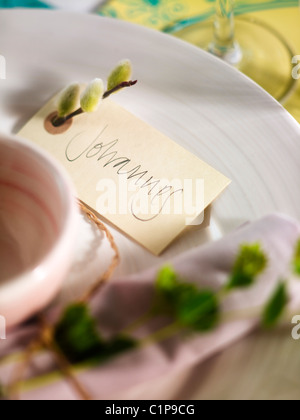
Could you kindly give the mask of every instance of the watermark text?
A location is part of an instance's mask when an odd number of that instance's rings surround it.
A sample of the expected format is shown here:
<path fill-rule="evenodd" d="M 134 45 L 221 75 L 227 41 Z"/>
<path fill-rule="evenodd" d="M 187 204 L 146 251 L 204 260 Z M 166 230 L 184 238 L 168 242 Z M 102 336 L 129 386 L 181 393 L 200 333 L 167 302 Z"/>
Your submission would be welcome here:
<path fill-rule="evenodd" d="M 161 216 L 184 216 L 186 225 L 201 225 L 204 220 L 204 213 L 201 214 L 204 208 L 204 179 L 187 179 L 183 180 L 177 179 L 161 179 L 157 180 L 152 177 L 137 183 L 136 179 L 129 179 L 125 176 L 118 178 L 118 183 L 111 179 L 101 179 L 97 184 L 96 189 L 98 196 L 96 206 L 96 210 L 104 216 L 108 217 L 115 215 L 130 215 L 135 219 L 141 222 L 149 222 Z M 141 173 L 138 174 L 141 181 Z"/>
<path fill-rule="evenodd" d="M 297 55 L 292 58 L 292 64 L 294 64 L 295 65 L 292 70 L 292 75 L 293 79 L 297 80 L 300 79 L 300 55 Z"/>
<path fill-rule="evenodd" d="M 295 315 L 292 320 L 292 324 L 295 325 L 292 330 L 292 338 L 295 340 L 300 340 L 300 315 Z"/>

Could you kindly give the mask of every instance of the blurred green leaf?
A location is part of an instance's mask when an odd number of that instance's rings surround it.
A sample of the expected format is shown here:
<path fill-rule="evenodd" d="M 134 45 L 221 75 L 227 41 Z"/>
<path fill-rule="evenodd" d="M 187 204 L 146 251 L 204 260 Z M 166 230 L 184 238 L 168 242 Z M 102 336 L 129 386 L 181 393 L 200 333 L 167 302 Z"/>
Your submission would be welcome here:
<path fill-rule="evenodd" d="M 171 304 L 174 300 L 176 294 L 176 290 L 179 284 L 178 276 L 174 270 L 171 266 L 164 266 L 159 272 L 157 278 L 155 287 L 156 289 L 157 295 L 159 299 L 161 304 Z"/>
<path fill-rule="evenodd" d="M 91 361 L 97 363 L 103 362 L 123 352 L 136 347 L 136 340 L 123 336 L 118 336 L 106 341 L 103 339 L 98 331 L 96 321 L 92 316 L 87 305 L 79 303 L 69 306 L 65 311 L 60 321 L 56 326 L 54 335 L 55 341 L 58 346 L 70 363 L 79 363 Z"/>
<path fill-rule="evenodd" d="M 295 253 L 293 260 L 293 269 L 295 274 L 299 276 L 300 276 L 300 239 L 297 243 Z"/>
<path fill-rule="evenodd" d="M 201 332 L 212 330 L 218 324 L 220 317 L 220 308 L 218 298 L 214 292 L 207 290 L 195 290 L 191 288 L 190 289 L 182 290 L 176 303 L 176 317 L 178 322 L 183 326 L 196 331 L 203 331 Z"/>
<path fill-rule="evenodd" d="M 174 315 L 176 311 L 176 306 L 178 301 L 182 295 L 188 292 L 193 293 L 197 292 L 197 288 L 195 284 L 188 283 L 181 281 L 178 275 L 171 266 L 164 266 L 160 271 L 157 278 L 156 285 L 156 301 L 155 306 L 158 312 L 165 314 Z"/>
<path fill-rule="evenodd" d="M 283 312 L 287 305 L 289 300 L 286 283 L 285 281 L 282 281 L 277 287 L 273 295 L 267 304 L 263 313 L 262 321 L 262 325 L 266 328 L 271 328 L 275 326 L 279 320 Z"/>
<path fill-rule="evenodd" d="M 197 331 L 206 331 L 211 329 L 218 323 L 220 312 L 218 299 L 214 292 L 199 290 L 195 284 L 181 281 L 172 267 L 166 266 L 158 274 L 156 285 L 157 296 L 156 307 L 159 313 L 173 316 L 179 324 L 186 328 L 190 328 Z"/>
<path fill-rule="evenodd" d="M 129 350 L 133 349 L 137 347 L 137 341 L 129 337 L 123 336 L 118 336 L 106 343 L 106 349 L 103 353 L 102 351 L 101 360 L 102 362 L 107 360 L 117 355 L 125 352 Z"/>
<path fill-rule="evenodd" d="M 245 244 L 241 246 L 240 251 L 235 262 L 229 281 L 226 287 L 227 291 L 228 290 L 239 288 L 243 288 L 251 286 L 255 281 L 257 276 L 262 273 L 265 269 L 267 265 L 267 258 L 261 247 L 259 243 L 255 243 L 253 244 Z"/>
<path fill-rule="evenodd" d="M 101 338 L 95 321 L 91 315 L 87 305 L 79 303 L 68 307 L 63 314 L 62 317 L 56 326 L 54 337 L 57 344 L 68 360 L 72 363 L 82 362 L 95 357 L 104 350 L 105 343 Z"/>

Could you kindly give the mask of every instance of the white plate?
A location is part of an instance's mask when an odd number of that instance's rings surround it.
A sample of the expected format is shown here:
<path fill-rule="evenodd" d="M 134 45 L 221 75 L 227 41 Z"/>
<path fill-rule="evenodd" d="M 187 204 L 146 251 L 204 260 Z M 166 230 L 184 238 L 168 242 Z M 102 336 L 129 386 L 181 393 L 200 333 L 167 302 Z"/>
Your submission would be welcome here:
<path fill-rule="evenodd" d="M 66 12 L 6 10 L 0 12 L 0 55 L 5 57 L 7 65 L 7 80 L 0 80 L 0 130 L 16 133 L 22 126 L 54 93 L 73 80 L 87 81 L 95 77 L 105 77 L 113 66 L 122 58 L 130 58 L 134 64 L 134 76 L 140 80 L 134 91 L 124 91 L 113 99 L 161 131 L 232 179 L 232 184 L 214 205 L 212 226 L 217 229 L 190 232 L 178 240 L 158 259 L 116 231 L 112 230 L 121 251 L 122 261 L 117 273 L 131 273 L 167 259 L 198 244 L 212 239 L 218 229 L 222 235 L 237 227 L 242 223 L 262 216 L 269 212 L 278 211 L 300 218 L 300 171 L 299 156 L 300 130 L 297 122 L 276 102 L 258 86 L 241 74 L 214 57 L 173 37 L 124 22 L 90 15 L 71 14 Z M 97 237 L 86 223 L 82 222 L 75 271 L 66 283 L 66 293 L 76 293 L 76 287 L 81 288 L 84 274 L 85 281 L 91 281 L 104 268 L 109 252 L 107 244 Z"/>

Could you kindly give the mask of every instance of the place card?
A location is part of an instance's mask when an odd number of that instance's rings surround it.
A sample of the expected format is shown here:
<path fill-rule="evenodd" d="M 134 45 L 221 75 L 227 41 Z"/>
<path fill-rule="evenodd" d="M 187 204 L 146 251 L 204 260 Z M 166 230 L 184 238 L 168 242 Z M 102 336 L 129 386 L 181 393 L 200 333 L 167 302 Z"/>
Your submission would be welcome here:
<path fill-rule="evenodd" d="M 152 127 L 109 99 L 103 101 L 98 111 L 78 116 L 58 129 L 53 127 L 51 121 L 57 102 L 58 94 L 34 116 L 18 134 L 32 141 L 45 149 L 61 162 L 71 176 L 77 190 L 78 198 L 109 222 L 157 256 L 189 225 L 198 224 L 208 225 L 202 216 L 216 198 L 229 184 L 230 180 L 213 168 Z"/>

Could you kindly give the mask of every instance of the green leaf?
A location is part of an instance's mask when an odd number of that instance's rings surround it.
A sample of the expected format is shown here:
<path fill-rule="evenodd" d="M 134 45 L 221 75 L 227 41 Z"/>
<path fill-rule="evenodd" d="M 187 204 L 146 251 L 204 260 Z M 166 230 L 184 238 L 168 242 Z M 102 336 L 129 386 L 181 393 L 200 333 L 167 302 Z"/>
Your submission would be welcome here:
<path fill-rule="evenodd" d="M 58 103 L 58 107 L 57 111 L 58 113 L 58 117 L 61 118 L 65 117 L 70 114 L 78 108 L 80 95 L 80 85 L 77 83 L 73 83 L 64 89 L 59 98 Z"/>
<path fill-rule="evenodd" d="M 72 363 L 83 362 L 98 356 L 103 351 L 105 344 L 97 330 L 97 326 L 95 321 L 91 315 L 87 305 L 79 303 L 68 307 L 65 311 L 62 317 L 56 326 L 54 336 L 56 343 L 67 358 Z"/>
<path fill-rule="evenodd" d="M 123 353 L 133 349 L 137 347 L 137 341 L 129 337 L 123 336 L 117 336 L 107 343 L 106 350 L 106 351 L 102 353 L 101 358 L 102 362 L 111 358 L 115 356 Z"/>
<path fill-rule="evenodd" d="M 273 295 L 265 307 L 262 319 L 262 323 L 265 328 L 271 328 L 275 326 L 279 320 L 284 310 L 287 305 L 289 300 L 286 283 L 285 281 L 282 281 L 277 287 Z"/>
<path fill-rule="evenodd" d="M 129 337 L 123 336 L 119 336 L 107 341 L 103 340 L 97 329 L 96 321 L 92 316 L 87 305 L 82 303 L 69 306 L 65 311 L 61 319 L 55 327 L 54 339 L 59 348 L 63 353 L 70 363 L 81 363 L 85 362 L 102 363 L 111 358 L 119 354 L 134 348 L 137 346 L 137 342 Z"/>
<path fill-rule="evenodd" d="M 130 60 L 122 60 L 117 66 L 111 73 L 108 78 L 108 83 L 107 90 L 109 91 L 114 89 L 122 83 L 130 80 L 132 73 L 132 65 Z"/>
<path fill-rule="evenodd" d="M 227 290 L 238 288 L 243 288 L 251 286 L 255 281 L 257 276 L 262 273 L 265 269 L 267 265 L 267 258 L 261 247 L 259 243 L 255 243 L 253 244 L 245 244 L 241 246 L 240 251 L 238 255 L 234 265 L 233 270 L 228 283 L 226 287 Z"/>
<path fill-rule="evenodd" d="M 165 266 L 159 271 L 156 282 L 156 291 L 159 296 L 167 303 L 173 302 L 176 293 L 176 289 L 179 284 L 178 277 L 174 269 L 170 266 Z"/>
<path fill-rule="evenodd" d="M 218 299 L 214 292 L 207 290 L 197 290 L 190 288 L 184 290 L 182 289 L 180 294 L 176 303 L 176 320 L 183 326 L 193 330 L 202 332 L 212 330 L 218 324 L 220 317 L 220 307 Z"/>
<path fill-rule="evenodd" d="M 156 313 L 173 316 L 182 327 L 189 328 L 196 331 L 207 331 L 213 329 L 219 320 L 220 314 L 220 310 L 218 298 L 214 292 L 207 290 L 199 290 L 195 284 L 181 281 L 178 275 L 171 266 L 167 266 L 162 268 L 158 275 L 156 283 L 156 290 L 157 294 L 155 307 Z"/>
<path fill-rule="evenodd" d="M 293 260 L 293 267 L 294 273 L 298 276 L 300 276 L 300 239 L 297 243 L 295 252 Z"/>
<path fill-rule="evenodd" d="M 200 291 L 195 284 L 180 281 L 179 277 L 172 267 L 168 266 L 162 268 L 158 275 L 156 283 L 156 290 L 157 294 L 156 298 L 155 311 L 158 314 L 171 315 L 177 320 L 179 324 L 186 328 L 190 328 L 197 331 L 206 331 L 211 329 L 218 323 L 220 312 L 219 304 L 216 294 L 210 291 Z"/>
<path fill-rule="evenodd" d="M 164 314 L 174 314 L 175 312 L 176 303 L 180 297 L 182 293 L 188 290 L 197 291 L 197 287 L 193 284 L 187 283 L 180 281 L 178 274 L 174 270 L 171 266 L 164 266 L 160 271 L 157 278 L 156 285 L 156 313 L 158 312 Z"/>
<path fill-rule="evenodd" d="M 97 110 L 102 99 L 104 94 L 104 88 L 103 81 L 100 79 L 94 79 L 87 87 L 82 95 L 80 103 L 81 107 L 84 112 L 91 113 L 96 111 Z"/>

